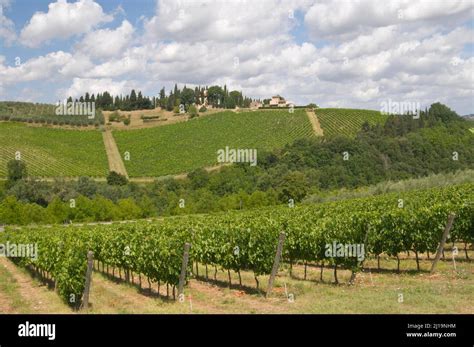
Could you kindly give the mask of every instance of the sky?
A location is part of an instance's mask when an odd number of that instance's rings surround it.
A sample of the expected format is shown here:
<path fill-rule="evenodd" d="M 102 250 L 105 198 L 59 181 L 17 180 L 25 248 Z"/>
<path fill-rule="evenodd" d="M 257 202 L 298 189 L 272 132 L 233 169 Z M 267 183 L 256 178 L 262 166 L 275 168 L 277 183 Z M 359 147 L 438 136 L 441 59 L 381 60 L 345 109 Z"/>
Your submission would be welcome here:
<path fill-rule="evenodd" d="M 229 90 L 241 90 L 248 97 L 264 99 L 278 94 L 299 105 L 312 102 L 324 107 L 379 109 L 388 102 L 416 104 L 423 108 L 435 102 L 443 102 L 461 115 L 474 113 L 474 1 L 470 0 L 383 0 L 285 0 L 87 0 L 72 1 L 20 0 L 0 0 L 0 100 L 12 100 L 54 103 L 69 96 L 77 97 L 87 92 L 95 93 L 107 90 L 114 95 L 129 93 L 132 88 L 150 96 L 157 95 L 163 86 L 169 91 L 176 83 L 180 86 L 226 84 Z"/>

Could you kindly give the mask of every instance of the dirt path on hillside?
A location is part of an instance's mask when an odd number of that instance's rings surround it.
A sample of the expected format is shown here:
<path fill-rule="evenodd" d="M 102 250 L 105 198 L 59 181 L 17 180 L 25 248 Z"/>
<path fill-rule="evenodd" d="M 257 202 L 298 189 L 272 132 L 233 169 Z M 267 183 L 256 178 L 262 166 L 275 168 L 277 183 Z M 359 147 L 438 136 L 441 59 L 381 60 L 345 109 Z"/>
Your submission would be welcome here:
<path fill-rule="evenodd" d="M 174 174 L 162 176 L 154 177 L 135 177 L 129 178 L 129 182 L 140 183 L 152 183 L 158 180 L 162 180 L 172 178 L 178 180 L 187 178 L 188 173 L 181 173 L 179 174 Z M 35 178 L 35 180 L 45 182 L 55 182 L 58 178 L 65 181 L 78 181 L 79 177 L 42 177 L 40 178 Z M 221 164 L 212 166 L 204 167 L 203 169 L 210 173 L 216 172 L 220 171 L 223 167 L 233 165 L 230 163 Z M 106 182 L 106 177 L 91 177 L 89 178 L 97 182 Z M 6 181 L 6 178 L 0 178 L 0 181 Z"/>
<path fill-rule="evenodd" d="M 91 295 L 92 313 L 120 313 L 143 314 L 157 313 L 161 314 L 168 313 L 192 313 L 196 311 L 203 313 L 225 313 L 207 300 L 203 303 L 199 300 L 192 299 L 191 304 L 187 299 L 185 304 L 172 300 L 171 289 L 169 300 L 165 298 L 166 292 L 166 285 L 161 285 L 161 296 L 157 297 L 157 284 L 153 282 L 152 287 L 153 296 L 149 296 L 147 279 L 142 277 L 143 292 L 139 292 L 139 288 L 136 285 L 132 286 L 128 284 L 115 282 L 107 278 L 102 274 L 94 271 L 93 275 Z M 138 283 L 138 278 L 135 278 L 135 284 Z"/>
<path fill-rule="evenodd" d="M 10 303 L 10 301 L 4 294 L 0 292 L 0 314 L 4 314 L 15 313 L 13 308 Z"/>
<path fill-rule="evenodd" d="M 40 313 L 71 313 L 72 311 L 62 302 L 60 297 L 52 290 L 48 289 L 47 287 L 36 282 L 26 273 L 24 273 L 12 263 L 4 257 L 0 257 L 0 266 L 3 266 L 11 275 L 18 287 L 18 291 L 23 301 L 27 303 L 27 307 L 29 307 L 29 313 L 35 314 Z M 1 304 L 1 297 L 0 299 L 0 306 Z"/>
<path fill-rule="evenodd" d="M 158 109 L 145 110 L 123 111 L 116 111 L 121 115 L 126 117 L 130 116 L 130 124 L 126 125 L 122 122 L 109 122 L 109 117 L 114 111 L 103 111 L 105 121 L 108 129 L 127 130 L 151 128 L 183 122 L 190 120 L 189 114 L 178 114 L 178 115 L 171 111 L 164 110 L 157 108 Z M 199 118 L 206 117 L 218 113 L 226 111 L 225 109 L 216 109 L 208 108 L 206 112 L 199 113 Z M 160 118 L 154 120 L 145 122 L 142 118 L 142 116 L 156 116 Z"/>
<path fill-rule="evenodd" d="M 323 131 L 321 127 L 318 119 L 314 111 L 306 111 L 308 118 L 311 124 L 315 135 L 318 136 L 323 136 Z"/>
<path fill-rule="evenodd" d="M 128 284 L 115 282 L 107 278 L 102 274 L 95 271 L 93 275 L 91 295 L 92 313 L 151 313 L 184 314 L 188 313 L 211 314 L 246 313 L 252 312 L 259 313 L 285 313 L 285 307 L 281 303 L 281 299 L 274 298 L 266 299 L 262 296 L 249 295 L 240 290 L 223 288 L 204 282 L 191 279 L 185 289 L 185 301 L 181 302 L 172 299 L 172 292 L 170 287 L 170 298 L 166 300 L 166 286 L 162 285 L 160 291 L 161 296 L 157 297 L 157 284 L 153 282 L 152 287 L 153 296 L 149 296 L 147 279 L 142 277 L 143 292 L 139 292 L 138 286 L 132 286 Z M 135 284 L 139 282 L 135 274 Z"/>
<path fill-rule="evenodd" d="M 128 179 L 128 175 L 126 169 L 112 133 L 110 130 L 107 130 L 102 133 L 105 147 L 107 155 L 109 166 L 109 171 L 114 171 L 127 177 Z"/>
<path fill-rule="evenodd" d="M 182 174 L 178 174 L 156 177 L 136 177 L 130 178 L 130 181 L 136 183 L 152 183 L 157 180 L 160 180 L 168 178 L 172 178 L 177 180 L 181 180 L 187 178 L 188 173 L 180 173 Z M 210 173 L 216 172 L 220 171 L 223 167 L 232 165 L 230 164 L 232 163 L 224 163 L 226 164 L 221 164 L 212 166 L 204 167 L 203 169 Z"/>

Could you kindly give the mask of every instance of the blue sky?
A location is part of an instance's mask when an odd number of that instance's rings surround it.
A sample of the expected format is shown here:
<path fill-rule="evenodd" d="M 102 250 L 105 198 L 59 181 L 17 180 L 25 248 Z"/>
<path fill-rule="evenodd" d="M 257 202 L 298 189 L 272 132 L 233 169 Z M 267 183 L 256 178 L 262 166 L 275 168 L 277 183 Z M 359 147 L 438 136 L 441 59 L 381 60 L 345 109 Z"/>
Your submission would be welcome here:
<path fill-rule="evenodd" d="M 265 98 L 278 93 L 299 104 L 314 102 L 324 107 L 351 107 L 379 109 L 383 101 L 416 102 L 424 107 L 440 100 L 461 114 L 474 113 L 473 1 L 422 1 L 388 0 L 382 5 L 379 1 L 363 0 L 356 1 L 266 0 L 259 2 L 240 0 L 219 1 L 207 0 L 138 0 L 134 1 L 98 0 L 59 1 L 37 0 L 0 0 L 0 99 L 53 102 L 71 95 L 77 96 L 87 91 L 98 92 L 126 93 L 132 88 L 141 90 L 148 95 L 155 95 L 163 85 L 169 90 L 174 84 L 201 85 L 225 84 L 253 98 Z M 22 64 L 14 64 L 18 56 Z"/>

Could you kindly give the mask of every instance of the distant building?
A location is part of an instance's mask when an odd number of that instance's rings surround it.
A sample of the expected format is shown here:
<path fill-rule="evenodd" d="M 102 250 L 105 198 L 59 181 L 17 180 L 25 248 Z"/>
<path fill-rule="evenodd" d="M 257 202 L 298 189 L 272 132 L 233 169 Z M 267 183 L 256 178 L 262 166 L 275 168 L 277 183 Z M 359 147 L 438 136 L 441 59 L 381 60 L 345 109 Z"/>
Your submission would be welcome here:
<path fill-rule="evenodd" d="M 272 107 L 289 107 L 290 105 L 294 105 L 294 103 L 289 101 L 286 101 L 285 98 L 279 95 L 275 95 L 277 96 L 272 96 L 271 101 L 270 99 L 269 106 Z"/>
<path fill-rule="evenodd" d="M 262 103 L 258 101 L 252 101 L 250 104 L 250 108 L 252 109 L 256 109 L 262 106 Z"/>

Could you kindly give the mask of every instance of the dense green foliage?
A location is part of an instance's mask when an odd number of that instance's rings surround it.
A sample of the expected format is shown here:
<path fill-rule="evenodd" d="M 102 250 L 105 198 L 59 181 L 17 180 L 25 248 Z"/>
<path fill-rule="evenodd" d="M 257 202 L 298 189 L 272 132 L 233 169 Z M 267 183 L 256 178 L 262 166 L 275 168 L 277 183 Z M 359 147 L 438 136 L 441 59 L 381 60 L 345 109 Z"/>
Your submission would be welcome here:
<path fill-rule="evenodd" d="M 214 108 L 234 109 L 237 107 L 243 107 L 248 108 L 253 99 L 243 96 L 242 92 L 236 90 L 232 91 L 228 90 L 226 84 L 222 87 L 217 85 L 206 87 L 197 86 L 193 89 L 185 86 L 181 90 L 176 84 L 167 96 L 164 87 L 159 91 L 159 97 L 155 100 L 157 105 L 169 111 L 180 105 L 183 105 L 186 111 L 193 104 L 197 106 L 211 105 Z"/>
<path fill-rule="evenodd" d="M 4 244 L 29 245 L 35 245 L 37 248 L 37 255 L 36 259 L 32 257 L 13 257 L 11 258 L 17 265 L 27 267 L 33 267 L 37 271 L 46 272 L 53 278 L 56 283 L 56 288 L 60 296 L 69 304 L 74 307 L 79 307 L 84 289 L 85 281 L 87 253 L 88 248 L 81 238 L 78 238 L 74 232 L 64 230 L 42 229 L 40 230 L 15 230 L 9 233 L 0 233 L 0 243 Z"/>
<path fill-rule="evenodd" d="M 289 170 L 303 172 L 311 185 L 323 189 L 333 189 L 345 187 L 355 187 L 369 185 L 388 180 L 398 180 L 429 175 L 435 173 L 474 168 L 474 138 L 468 130 L 468 124 L 458 117 L 448 121 L 444 121 L 430 113 L 432 109 L 438 109 L 434 104 L 427 115 L 422 114 L 419 120 L 409 116 L 389 116 L 385 124 L 367 125 L 353 138 L 338 136 L 322 141 L 315 139 L 306 139 L 298 140 L 281 150 L 277 150 L 263 158 L 259 157 L 261 166 L 273 177 L 278 176 L 280 172 L 285 173 Z"/>
<path fill-rule="evenodd" d="M 7 178 L 10 183 L 13 183 L 19 180 L 27 177 L 27 170 L 26 165 L 23 161 L 19 160 L 12 159 L 8 161 L 7 166 Z"/>
<path fill-rule="evenodd" d="M 106 176 L 108 171 L 108 164 L 101 133 L 94 130 L 83 130 L 85 131 L 30 127 L 20 123 L 0 123 L 0 177 L 6 177 L 7 162 L 12 159 L 19 159 L 15 156 L 18 151 L 21 155 L 21 160 L 26 163 L 29 176 L 40 176 L 44 177 L 59 176 L 67 177 L 76 176 Z"/>
<path fill-rule="evenodd" d="M 0 224 L 13 224 L 22 225 L 34 223 L 45 224 L 51 224 L 68 223 L 69 221 L 82 222 L 122 220 L 128 220 L 152 216 L 156 216 L 156 212 L 150 200 L 146 198 L 136 203 L 134 199 L 128 198 L 119 199 L 116 203 L 99 195 L 92 199 L 79 195 L 68 201 L 63 202 L 58 197 L 54 197 L 48 204 L 41 199 L 39 203 L 47 204 L 47 208 L 37 203 L 27 203 L 19 201 L 14 196 L 9 196 L 0 203 Z"/>
<path fill-rule="evenodd" d="M 97 93 L 97 95 L 86 93 L 78 99 L 75 99 L 75 101 L 84 102 L 95 102 L 96 108 L 104 110 L 119 110 L 126 111 L 146 109 L 151 109 L 155 108 L 155 98 L 151 99 L 148 97 L 142 95 L 141 91 L 136 92 L 133 88 L 130 93 L 131 94 L 116 96 L 112 96 L 109 92 L 105 91 L 102 93 Z M 73 98 L 69 96 L 68 101 L 72 103 Z"/>
<path fill-rule="evenodd" d="M 107 177 L 107 184 L 111 185 L 115 185 L 122 186 L 127 184 L 128 182 L 126 176 L 120 174 L 114 171 L 111 171 Z"/>

